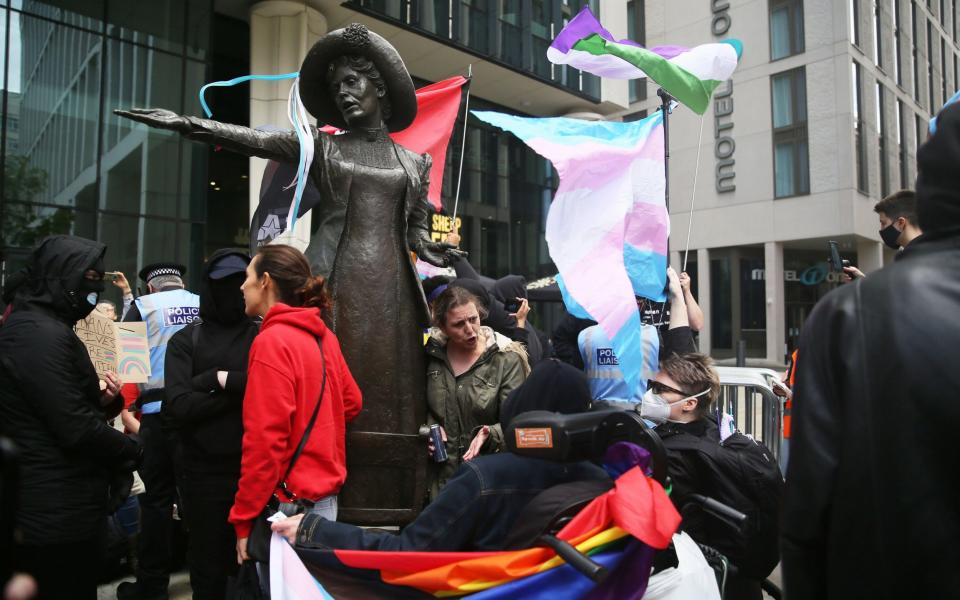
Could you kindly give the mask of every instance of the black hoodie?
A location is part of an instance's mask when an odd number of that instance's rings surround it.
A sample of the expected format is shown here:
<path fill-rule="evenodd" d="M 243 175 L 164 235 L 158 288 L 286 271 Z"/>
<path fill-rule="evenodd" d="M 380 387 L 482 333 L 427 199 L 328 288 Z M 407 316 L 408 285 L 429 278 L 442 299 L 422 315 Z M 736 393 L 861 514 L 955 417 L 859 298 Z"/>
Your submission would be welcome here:
<path fill-rule="evenodd" d="M 74 236 L 53 236 L 43 240 L 31 255 L 27 278 L 16 290 L 13 312 L 0 330 L 0 433 L 12 439 L 21 451 L 21 480 L 18 494 L 20 507 L 15 519 L 26 545 L 38 546 L 84 541 L 97 537 L 107 511 L 108 481 L 113 472 L 131 468 L 139 456 L 139 444 L 106 424 L 107 415 L 101 405 L 98 378 L 84 346 L 71 327 L 94 307 L 86 302 L 86 296 L 104 284 L 83 279 L 84 272 L 91 268 L 101 272 L 105 245 Z M 119 411 L 119 399 L 112 407 Z"/>
<path fill-rule="evenodd" d="M 250 260 L 244 252 L 223 248 L 213 253 L 207 263 L 200 289 L 200 322 L 189 325 L 174 335 L 168 345 L 165 360 L 165 380 L 167 399 L 164 404 L 164 412 L 179 429 L 183 446 L 184 467 L 187 471 L 233 473 L 239 475 L 242 438 L 242 405 L 245 387 L 249 350 L 259 327 L 244 315 L 240 287 L 246 275 L 239 273 L 215 280 L 210 278 L 210 270 L 219 259 L 232 254 Z M 221 388 L 217 378 L 217 371 L 227 371 L 226 389 Z"/>

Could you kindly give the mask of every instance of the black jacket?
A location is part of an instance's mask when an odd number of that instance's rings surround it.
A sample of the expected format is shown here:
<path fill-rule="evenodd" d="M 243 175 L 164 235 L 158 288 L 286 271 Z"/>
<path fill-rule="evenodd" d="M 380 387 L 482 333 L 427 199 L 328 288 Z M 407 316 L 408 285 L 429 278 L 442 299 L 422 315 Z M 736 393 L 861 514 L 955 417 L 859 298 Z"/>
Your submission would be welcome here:
<path fill-rule="evenodd" d="M 209 279 L 210 265 L 223 256 L 237 252 L 221 249 L 210 256 L 200 290 L 200 322 L 189 324 L 171 338 L 165 357 L 165 382 L 167 397 L 163 411 L 178 429 L 182 445 L 184 469 L 195 472 L 222 472 L 239 474 L 243 430 L 242 421 L 242 403 L 245 389 L 249 349 L 258 331 L 257 325 L 242 313 L 243 300 L 239 287 L 245 277 L 242 273 L 216 281 Z M 235 291 L 234 306 L 222 307 L 217 305 L 214 286 L 221 286 L 225 292 Z M 219 370 L 228 371 L 225 390 L 220 387 L 217 376 Z"/>
<path fill-rule="evenodd" d="M 77 290 L 84 271 L 102 260 L 105 245 L 69 235 L 46 240 L 31 257 L 30 279 L 17 290 L 12 314 L 0 329 L 0 430 L 19 447 L 21 465 L 18 513 L 15 520 L 25 545 L 42 545 L 92 540 L 102 528 L 108 502 L 108 480 L 119 470 L 131 470 L 139 457 L 139 444 L 107 424 L 107 417 L 118 413 L 122 401 L 119 394 L 108 415 L 101 406 L 98 378 L 85 347 L 72 329 L 74 322 L 68 292 Z"/>
<path fill-rule="evenodd" d="M 822 299 L 806 322 L 801 337 L 782 530 L 782 568 L 786 592 L 792 600 L 843 598 L 955 598 L 960 586 L 960 451 L 955 437 L 960 419 L 960 236 L 931 238 L 925 234 L 901 254 L 896 263 L 866 278 L 840 287 Z"/>

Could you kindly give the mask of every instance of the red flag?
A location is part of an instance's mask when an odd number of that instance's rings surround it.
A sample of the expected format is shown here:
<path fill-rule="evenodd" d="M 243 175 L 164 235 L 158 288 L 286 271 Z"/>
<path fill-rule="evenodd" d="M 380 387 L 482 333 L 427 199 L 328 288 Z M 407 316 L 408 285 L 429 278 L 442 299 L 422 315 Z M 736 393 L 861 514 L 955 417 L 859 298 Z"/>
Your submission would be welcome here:
<path fill-rule="evenodd" d="M 433 161 L 430 177 L 428 199 L 438 212 L 441 208 L 441 193 L 447 148 L 459 110 L 461 97 L 461 88 L 468 80 L 461 76 L 456 76 L 427 86 L 416 91 L 418 111 L 414 122 L 404 130 L 391 134 L 392 140 L 408 149 L 421 154 L 426 153 L 432 157 Z M 336 133 L 338 130 L 328 125 L 319 129 L 328 133 Z"/>
<path fill-rule="evenodd" d="M 413 123 L 407 128 L 392 135 L 395 142 L 417 153 L 428 153 L 433 159 L 428 196 L 429 200 L 438 212 L 441 208 L 441 193 L 447 148 L 459 110 L 461 97 L 461 88 L 467 81 L 463 76 L 456 76 L 419 89 L 416 93 L 418 104 L 418 113 Z"/>

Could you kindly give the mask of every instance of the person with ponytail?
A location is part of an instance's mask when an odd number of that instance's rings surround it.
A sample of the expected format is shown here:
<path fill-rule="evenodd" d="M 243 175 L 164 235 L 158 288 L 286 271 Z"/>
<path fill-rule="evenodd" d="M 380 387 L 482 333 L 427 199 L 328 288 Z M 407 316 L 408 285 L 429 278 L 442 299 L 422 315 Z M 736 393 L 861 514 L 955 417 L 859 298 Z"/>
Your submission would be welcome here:
<path fill-rule="evenodd" d="M 236 531 L 238 563 L 248 559 L 247 543 L 253 523 L 274 495 L 284 502 L 305 501 L 314 505 L 310 510 L 334 521 L 337 515 L 337 495 L 346 479 L 345 426 L 359 414 L 362 404 L 361 393 L 345 361 L 337 337 L 323 322 L 331 307 L 324 277 L 312 275 L 307 259 L 299 250 L 285 245 L 262 246 L 249 265 L 242 286 L 246 315 L 263 318 L 261 329 L 250 350 L 246 390 L 243 403 L 244 431 L 239 485 L 229 519 Z M 292 457 L 303 439 L 304 443 L 293 468 L 289 469 Z M 319 411 L 308 436 L 304 436 L 319 401 Z"/>

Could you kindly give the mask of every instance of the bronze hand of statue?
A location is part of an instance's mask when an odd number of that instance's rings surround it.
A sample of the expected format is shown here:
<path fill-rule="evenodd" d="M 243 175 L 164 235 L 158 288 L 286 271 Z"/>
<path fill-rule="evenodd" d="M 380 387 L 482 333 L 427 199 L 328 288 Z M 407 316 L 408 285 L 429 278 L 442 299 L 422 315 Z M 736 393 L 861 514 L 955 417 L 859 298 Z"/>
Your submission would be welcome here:
<path fill-rule="evenodd" d="M 467 252 L 458 249 L 453 245 L 442 242 L 435 242 L 427 240 L 422 240 L 416 250 L 417 255 L 421 260 L 438 267 L 446 267 L 456 260 L 467 257 Z"/>
<path fill-rule="evenodd" d="M 187 133 L 191 131 L 191 126 L 186 117 L 177 114 L 170 110 L 155 108 L 133 108 L 129 110 L 116 109 L 112 112 L 119 116 L 133 120 L 147 125 L 154 128 L 165 129 L 175 131 L 179 133 Z"/>

